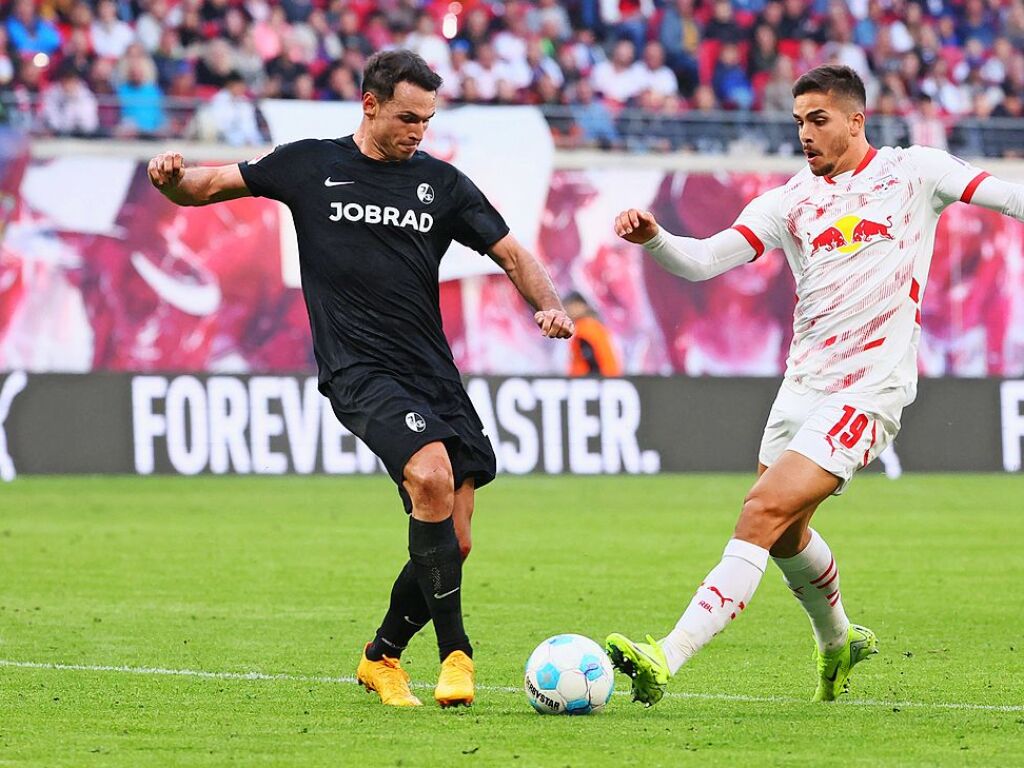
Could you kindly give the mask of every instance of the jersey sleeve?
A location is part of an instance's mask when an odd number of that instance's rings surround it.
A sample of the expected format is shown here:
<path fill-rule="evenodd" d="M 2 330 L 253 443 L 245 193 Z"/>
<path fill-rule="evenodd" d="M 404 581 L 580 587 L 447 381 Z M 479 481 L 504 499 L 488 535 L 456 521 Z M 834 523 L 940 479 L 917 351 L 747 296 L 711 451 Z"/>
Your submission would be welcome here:
<path fill-rule="evenodd" d="M 455 240 L 483 254 L 510 232 L 509 228 L 502 216 L 473 182 L 461 172 L 457 172 L 454 194 L 457 207 L 454 215 L 455 219 L 452 235 Z"/>
<path fill-rule="evenodd" d="M 265 197 L 287 203 L 291 202 L 292 194 L 309 175 L 316 157 L 318 141 L 314 140 L 302 140 L 277 146 L 271 153 L 238 164 L 244 182 L 254 196 Z"/>
<path fill-rule="evenodd" d="M 990 174 L 942 150 L 928 147 L 915 146 L 907 150 L 912 153 L 931 199 L 933 209 L 940 212 L 956 201 L 970 203 L 978 185 Z"/>
<path fill-rule="evenodd" d="M 730 228 L 742 234 L 754 251 L 753 262 L 767 251 L 780 247 L 782 243 L 781 234 L 782 219 L 779 208 L 782 191 L 782 186 L 768 191 L 750 201 Z"/>

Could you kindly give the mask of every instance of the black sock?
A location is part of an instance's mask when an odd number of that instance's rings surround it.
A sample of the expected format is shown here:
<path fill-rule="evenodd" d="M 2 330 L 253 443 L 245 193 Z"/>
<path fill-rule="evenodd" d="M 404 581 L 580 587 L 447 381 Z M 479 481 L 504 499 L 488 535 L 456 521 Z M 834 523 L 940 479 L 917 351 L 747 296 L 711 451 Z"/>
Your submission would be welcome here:
<path fill-rule="evenodd" d="M 430 621 L 430 613 L 416 577 L 414 567 L 411 561 L 407 561 L 395 581 L 392 589 L 389 608 L 370 646 L 366 651 L 367 658 L 373 661 L 380 661 L 384 656 L 399 658 L 413 636 L 417 632 Z"/>
<path fill-rule="evenodd" d="M 462 559 L 453 521 L 450 517 L 439 523 L 428 523 L 410 517 L 409 540 L 410 561 L 435 627 L 440 657 L 442 661 L 453 651 L 460 650 L 472 657 L 472 649 L 463 626 L 461 607 L 461 591 Z"/>

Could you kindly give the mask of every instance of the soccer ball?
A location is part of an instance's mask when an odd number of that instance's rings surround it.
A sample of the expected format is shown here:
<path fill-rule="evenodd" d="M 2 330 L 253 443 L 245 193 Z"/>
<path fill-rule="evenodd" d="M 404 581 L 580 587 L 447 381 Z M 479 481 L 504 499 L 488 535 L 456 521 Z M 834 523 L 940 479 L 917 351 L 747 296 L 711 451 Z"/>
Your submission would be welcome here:
<path fill-rule="evenodd" d="M 614 675 L 612 666 L 604 650 L 594 640 L 575 634 L 560 634 L 543 641 L 533 652 L 526 663 L 524 685 L 528 701 L 538 713 L 580 715 L 600 711 L 610 699 L 614 688 Z"/>

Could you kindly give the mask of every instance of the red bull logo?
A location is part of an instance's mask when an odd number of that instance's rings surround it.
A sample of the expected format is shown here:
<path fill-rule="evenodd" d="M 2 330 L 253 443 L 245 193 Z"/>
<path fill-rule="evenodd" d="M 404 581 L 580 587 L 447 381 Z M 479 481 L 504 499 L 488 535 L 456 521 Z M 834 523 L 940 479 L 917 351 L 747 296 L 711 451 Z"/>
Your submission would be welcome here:
<path fill-rule="evenodd" d="M 892 217 L 887 217 L 886 224 L 854 215 L 849 215 L 841 218 L 815 236 L 807 232 L 809 244 L 811 248 L 810 256 L 814 256 L 820 252 L 827 253 L 838 251 L 844 254 L 854 254 L 870 243 L 882 240 L 894 240 L 891 230 Z"/>

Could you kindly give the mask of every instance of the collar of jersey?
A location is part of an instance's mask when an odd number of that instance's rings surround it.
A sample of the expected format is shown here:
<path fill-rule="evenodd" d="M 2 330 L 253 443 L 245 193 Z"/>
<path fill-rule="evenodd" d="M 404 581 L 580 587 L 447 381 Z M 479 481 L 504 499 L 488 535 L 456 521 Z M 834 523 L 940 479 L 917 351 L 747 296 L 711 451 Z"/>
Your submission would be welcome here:
<path fill-rule="evenodd" d="M 850 178 L 858 174 L 865 169 L 872 160 L 877 155 L 877 151 L 873 146 L 869 146 L 868 150 L 856 168 L 851 173 Z M 832 177 L 828 176 L 823 176 L 824 180 L 830 184 L 836 184 L 836 180 Z M 846 181 L 845 177 L 839 181 Z M 845 174 L 841 174 L 841 176 L 845 176 Z"/>
<path fill-rule="evenodd" d="M 392 161 L 375 159 L 364 154 L 354 140 L 354 133 L 340 139 L 340 143 L 354 153 L 355 157 L 359 160 L 376 167 L 395 167 L 402 166 L 416 160 L 420 152 L 420 149 L 411 157 L 405 160 Z"/>

